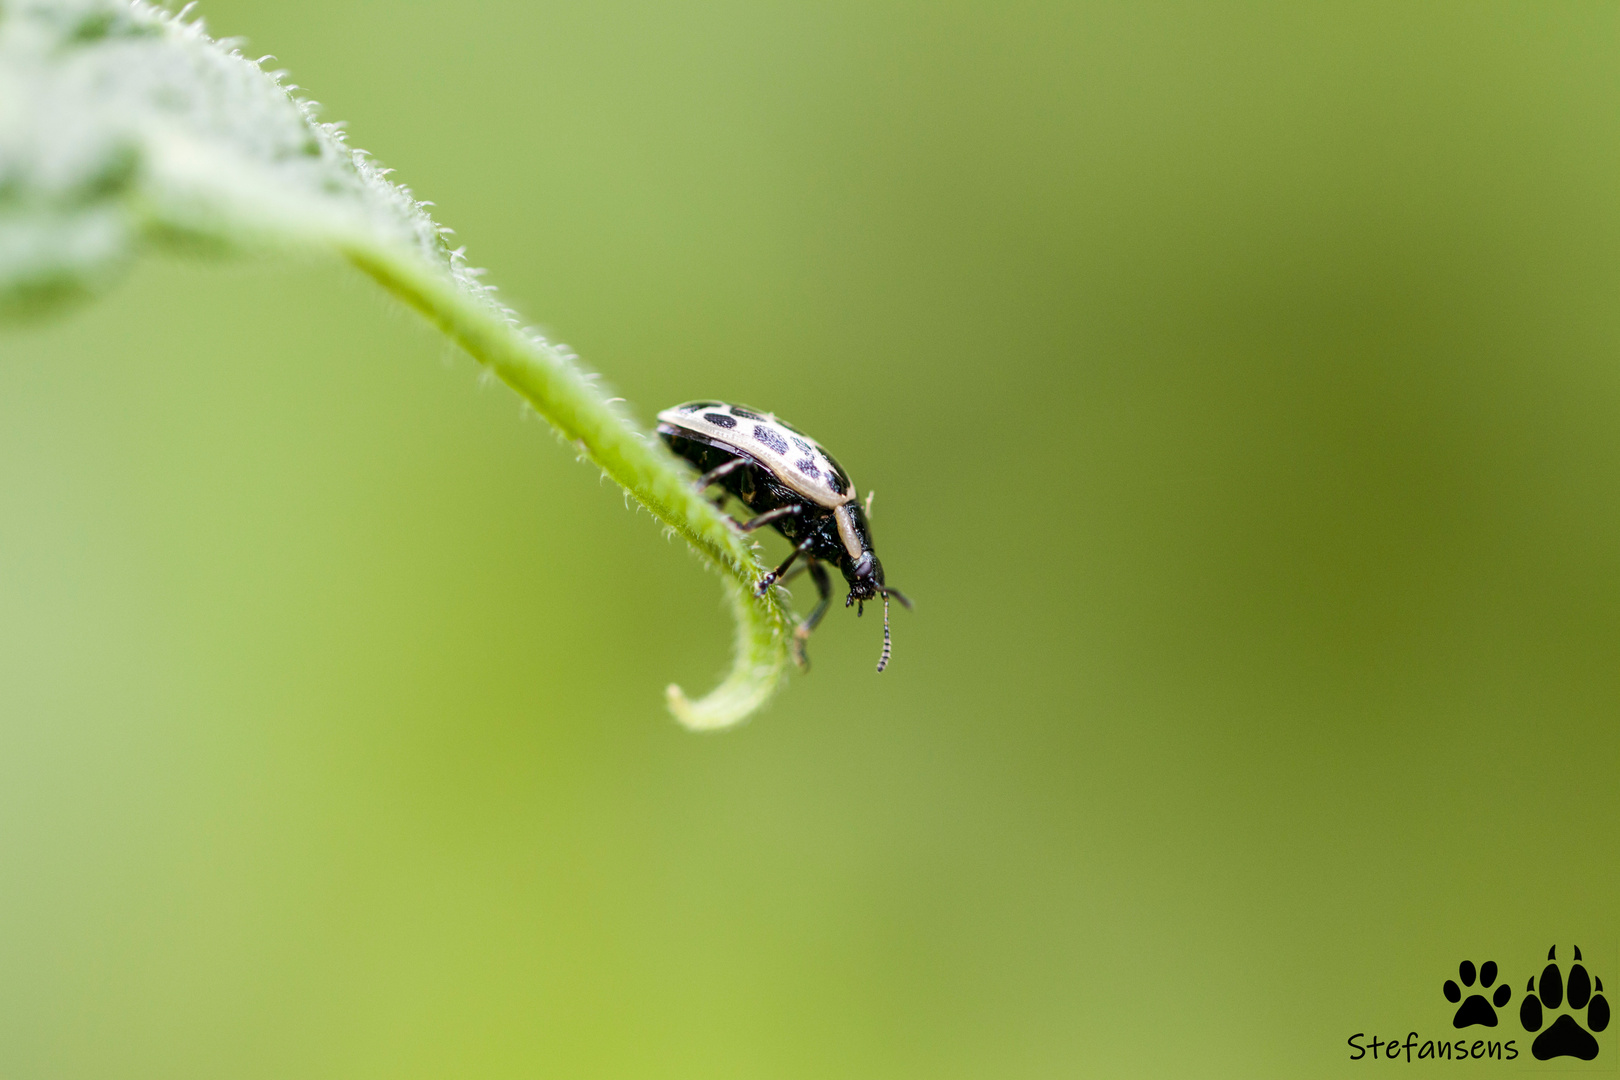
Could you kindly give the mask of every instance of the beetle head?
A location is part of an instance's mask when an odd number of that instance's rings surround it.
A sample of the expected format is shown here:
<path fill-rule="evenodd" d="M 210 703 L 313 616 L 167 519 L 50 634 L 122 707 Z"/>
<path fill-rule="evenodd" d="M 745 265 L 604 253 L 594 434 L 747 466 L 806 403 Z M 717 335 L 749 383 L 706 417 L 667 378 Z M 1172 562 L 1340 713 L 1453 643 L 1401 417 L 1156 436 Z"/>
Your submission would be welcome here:
<path fill-rule="evenodd" d="M 850 587 L 845 606 L 856 606 L 858 615 L 862 614 L 864 602 L 882 600 L 884 611 L 884 642 L 877 669 L 880 673 L 886 668 L 890 655 L 889 600 L 891 596 L 909 609 L 912 603 L 897 590 L 887 586 L 882 566 L 872 549 L 869 527 L 864 513 L 858 504 L 852 504 L 848 510 L 850 524 L 856 535 L 860 555 L 851 559 L 847 554 L 840 560 L 840 567 Z"/>
<path fill-rule="evenodd" d="M 845 606 L 856 605 L 858 615 L 862 614 L 864 602 L 881 598 L 883 605 L 883 645 L 877 669 L 880 673 L 886 668 L 891 652 L 889 601 L 892 596 L 908 609 L 912 607 L 911 601 L 896 589 L 885 585 L 881 564 L 870 551 L 866 552 L 845 571 L 851 587 Z"/>
<path fill-rule="evenodd" d="M 844 560 L 842 568 L 850 589 L 845 606 L 876 599 L 884 589 L 884 576 L 881 563 L 870 549 L 863 551 L 856 560 Z"/>

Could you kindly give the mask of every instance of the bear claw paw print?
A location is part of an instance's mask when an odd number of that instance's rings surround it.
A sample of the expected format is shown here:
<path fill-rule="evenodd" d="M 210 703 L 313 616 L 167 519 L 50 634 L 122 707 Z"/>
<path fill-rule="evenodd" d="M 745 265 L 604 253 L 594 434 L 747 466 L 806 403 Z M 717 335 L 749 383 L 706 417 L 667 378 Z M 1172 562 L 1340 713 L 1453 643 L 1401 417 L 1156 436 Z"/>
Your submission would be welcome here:
<path fill-rule="evenodd" d="M 1527 1032 L 1540 1031 L 1544 1023 L 1544 1010 L 1558 1010 L 1567 1003 L 1568 1012 L 1561 1012 L 1549 1027 L 1535 1038 L 1531 1049 L 1535 1059 L 1542 1060 L 1565 1056 L 1591 1061 L 1599 1054 L 1599 1045 L 1592 1032 L 1602 1032 L 1610 1021 L 1610 1007 L 1603 993 L 1602 980 L 1591 977 L 1581 962 L 1580 948 L 1574 947 L 1574 960 L 1566 980 L 1555 960 L 1555 945 L 1548 953 L 1549 962 L 1538 978 L 1532 978 L 1520 1011 L 1521 1023 Z M 1570 1013 L 1587 1012 L 1585 1027 Z"/>
<path fill-rule="evenodd" d="M 1480 991 L 1463 998 L 1464 989 L 1474 986 L 1476 975 L 1475 964 L 1465 959 L 1459 966 L 1460 987 L 1457 981 L 1447 979 L 1443 986 L 1443 992 L 1448 1001 L 1461 1003 L 1453 1019 L 1454 1027 L 1459 1029 L 1477 1025 L 1495 1027 L 1498 1021 L 1495 1009 L 1505 1006 L 1511 996 L 1511 988 L 1505 983 L 1498 985 L 1490 1001 L 1483 994 L 1496 980 L 1498 969 L 1495 961 L 1485 961 L 1477 971 Z"/>

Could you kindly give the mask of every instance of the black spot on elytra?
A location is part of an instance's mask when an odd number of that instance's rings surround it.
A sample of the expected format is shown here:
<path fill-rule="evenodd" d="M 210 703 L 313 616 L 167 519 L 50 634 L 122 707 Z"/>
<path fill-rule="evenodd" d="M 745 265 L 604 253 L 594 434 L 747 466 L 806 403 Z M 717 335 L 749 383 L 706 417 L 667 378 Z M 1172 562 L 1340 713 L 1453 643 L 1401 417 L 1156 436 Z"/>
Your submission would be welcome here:
<path fill-rule="evenodd" d="M 803 452 L 807 454 L 813 453 L 814 449 L 813 445 L 803 439 L 794 436 L 791 441 Z"/>
<path fill-rule="evenodd" d="M 680 407 L 682 412 L 699 412 L 710 409 L 716 409 L 724 407 L 723 403 L 711 401 L 701 401 L 687 404 Z"/>
<path fill-rule="evenodd" d="M 1557 1010 L 1566 1004 L 1569 1010 L 1586 1012 L 1586 1028 L 1569 1012 L 1561 1012 L 1549 1027 L 1538 1035 L 1532 1045 L 1532 1054 L 1539 1061 L 1565 1056 L 1593 1061 L 1601 1048 L 1591 1032 L 1601 1032 L 1607 1027 L 1611 1016 L 1607 1000 L 1603 997 L 1601 979 L 1594 980 L 1581 963 L 1580 950 L 1575 948 L 1575 959 L 1566 982 L 1556 962 L 1548 963 L 1539 977 L 1531 977 L 1520 1012 L 1521 1023 L 1527 1032 L 1540 1031 L 1545 1021 L 1544 1010 Z M 1549 961 L 1555 960 L 1555 946 L 1548 954 Z"/>
<path fill-rule="evenodd" d="M 803 474 L 813 479 L 819 479 L 821 474 L 812 458 L 806 458 L 794 463 L 796 469 Z"/>
<path fill-rule="evenodd" d="M 736 422 L 731 416 L 720 413 L 712 412 L 704 413 L 703 419 L 720 427 L 730 429 L 736 427 Z"/>
<path fill-rule="evenodd" d="M 737 406 L 731 406 L 730 411 L 732 415 L 741 419 L 754 420 L 764 420 L 763 416 L 750 410 Z"/>
<path fill-rule="evenodd" d="M 847 484 L 844 478 L 835 471 L 828 473 L 827 479 L 827 483 L 835 493 L 842 495 L 847 491 Z"/>
<path fill-rule="evenodd" d="M 780 435 L 766 425 L 756 424 L 753 429 L 754 436 L 760 443 L 779 454 L 787 455 L 788 449 L 787 444 Z"/>
<path fill-rule="evenodd" d="M 1459 1029 L 1471 1026 L 1497 1027 L 1498 1021 L 1495 1009 L 1505 1006 L 1511 997 L 1511 988 L 1506 984 L 1499 985 L 1489 1001 L 1483 993 L 1473 993 L 1463 1000 L 1463 988 L 1474 986 L 1476 975 L 1475 964 L 1464 959 L 1459 965 L 1460 987 L 1457 981 L 1446 980 L 1442 988 L 1446 999 L 1454 1003 L 1461 1002 L 1453 1018 L 1454 1027 Z M 1476 970 L 1481 991 L 1489 988 L 1496 980 L 1498 969 L 1495 961 L 1487 961 Z"/>

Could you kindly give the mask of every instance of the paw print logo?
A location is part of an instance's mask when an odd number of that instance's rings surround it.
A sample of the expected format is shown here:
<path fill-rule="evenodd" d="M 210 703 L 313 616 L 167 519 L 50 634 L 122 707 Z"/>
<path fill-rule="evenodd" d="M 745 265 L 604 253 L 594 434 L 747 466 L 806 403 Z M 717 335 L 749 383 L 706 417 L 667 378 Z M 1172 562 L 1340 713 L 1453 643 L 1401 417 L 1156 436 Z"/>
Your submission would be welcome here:
<path fill-rule="evenodd" d="M 1610 1008 L 1603 994 L 1601 980 L 1592 978 L 1581 963 L 1582 957 L 1578 947 L 1574 947 L 1574 961 L 1566 980 L 1555 960 L 1556 945 L 1548 953 L 1549 962 L 1538 979 L 1532 977 L 1520 1013 L 1521 1023 L 1527 1032 L 1541 1032 L 1532 1043 L 1532 1055 L 1539 1060 L 1568 1056 L 1591 1061 L 1599 1054 L 1599 1045 L 1592 1032 L 1602 1032 L 1610 1021 Z M 1545 1021 L 1544 1010 L 1558 1010 L 1567 1003 L 1568 1011 L 1562 1011 L 1545 1031 L 1541 1030 Z M 1583 1011 L 1587 1013 L 1585 1028 L 1573 1014 Z"/>
<path fill-rule="evenodd" d="M 1498 985 L 1489 1001 L 1482 993 L 1493 985 L 1498 973 L 1497 963 L 1486 960 L 1477 971 L 1480 992 L 1471 993 L 1464 1001 L 1463 996 L 1464 989 L 1473 987 L 1476 979 L 1475 964 L 1465 959 L 1459 966 L 1459 982 L 1448 979 L 1443 985 L 1443 993 L 1450 1002 L 1461 1003 L 1454 1016 L 1453 1025 L 1459 1029 L 1477 1025 L 1495 1027 L 1499 1023 L 1495 1009 L 1505 1006 L 1511 997 L 1511 988 L 1505 983 Z"/>

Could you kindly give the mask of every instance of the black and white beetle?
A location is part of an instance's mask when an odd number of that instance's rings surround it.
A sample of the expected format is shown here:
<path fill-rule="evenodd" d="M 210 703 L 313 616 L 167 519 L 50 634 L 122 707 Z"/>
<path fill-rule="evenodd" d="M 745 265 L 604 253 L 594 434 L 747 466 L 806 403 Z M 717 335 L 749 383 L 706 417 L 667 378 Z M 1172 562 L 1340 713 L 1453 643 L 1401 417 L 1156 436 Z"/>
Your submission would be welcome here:
<path fill-rule="evenodd" d="M 796 546 L 786 559 L 755 585 L 759 596 L 781 580 L 801 555 L 819 593 L 819 602 L 794 632 L 794 656 L 805 667 L 804 642 L 825 614 L 832 596 L 830 580 L 821 562 L 836 563 L 850 587 L 845 606 L 855 605 L 860 616 L 865 602 L 882 596 L 884 604 L 884 640 L 877 671 L 883 672 L 891 655 L 888 600 L 891 595 L 909 610 L 912 602 L 885 582 L 882 566 L 874 552 L 868 522 L 847 472 L 813 440 L 771 415 L 713 400 L 682 404 L 659 413 L 657 432 L 674 453 L 694 464 L 704 474 L 695 482 L 700 491 L 716 483 L 757 515 L 737 525 L 745 533 L 769 524 Z"/>

